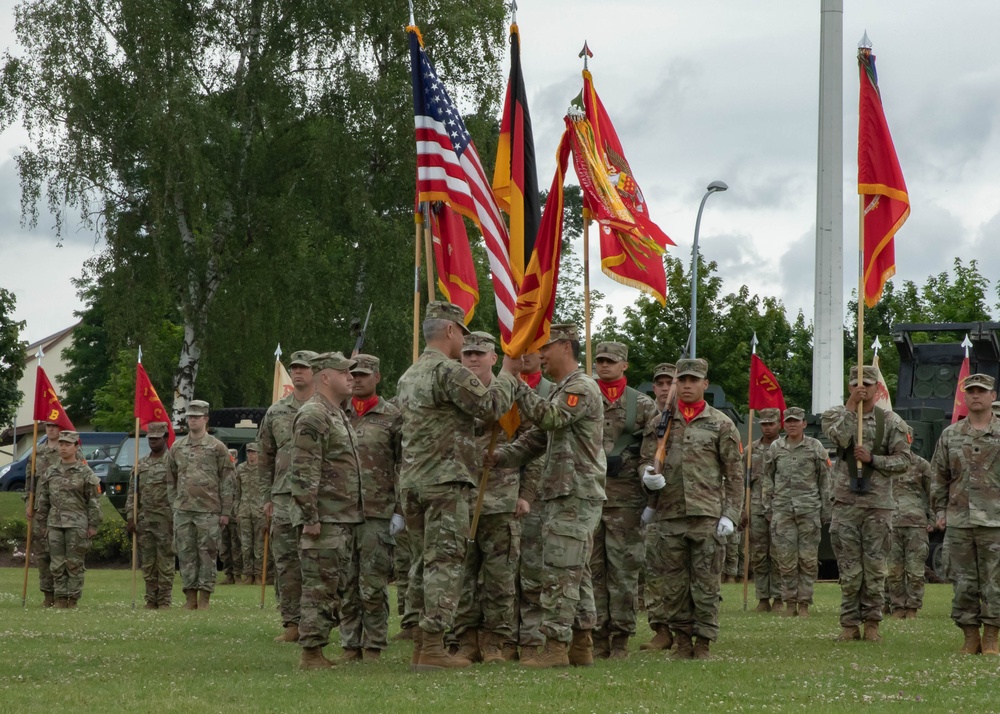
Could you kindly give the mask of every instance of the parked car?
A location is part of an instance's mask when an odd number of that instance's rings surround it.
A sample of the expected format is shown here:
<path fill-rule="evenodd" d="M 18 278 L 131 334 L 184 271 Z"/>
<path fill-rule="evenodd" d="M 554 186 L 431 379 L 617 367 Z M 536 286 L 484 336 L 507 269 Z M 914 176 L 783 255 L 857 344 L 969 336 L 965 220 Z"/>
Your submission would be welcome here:
<path fill-rule="evenodd" d="M 84 458 L 90 467 L 101 480 L 103 489 L 110 464 L 118 454 L 119 447 L 128 434 L 124 432 L 80 432 L 81 448 Z M 18 460 L 0 469 L 0 491 L 21 491 L 25 490 L 27 469 L 30 463 L 32 450 L 28 449 Z M 42 436 L 38 443 L 39 447 L 46 443 L 46 437 Z"/>

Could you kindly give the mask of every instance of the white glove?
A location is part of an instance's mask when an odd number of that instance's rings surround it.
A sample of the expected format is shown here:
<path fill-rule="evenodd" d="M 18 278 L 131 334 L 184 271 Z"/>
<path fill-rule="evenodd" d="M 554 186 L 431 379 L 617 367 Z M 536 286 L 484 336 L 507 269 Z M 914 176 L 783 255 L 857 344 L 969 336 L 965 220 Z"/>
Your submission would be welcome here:
<path fill-rule="evenodd" d="M 389 532 L 391 536 L 395 536 L 404 531 L 405 529 L 405 520 L 400 514 L 393 514 L 391 518 Z"/>
<path fill-rule="evenodd" d="M 719 521 L 717 528 L 717 535 L 724 538 L 732 535 L 735 531 L 735 527 L 733 521 L 724 515 Z"/>
<path fill-rule="evenodd" d="M 654 473 L 652 466 L 646 466 L 642 480 L 644 485 L 650 490 L 654 491 L 663 489 L 665 486 L 665 479 L 663 475 L 658 473 Z"/>
<path fill-rule="evenodd" d="M 647 525 L 652 522 L 656 512 L 654 508 L 646 506 L 643 511 L 641 515 L 641 522 L 643 525 Z"/>

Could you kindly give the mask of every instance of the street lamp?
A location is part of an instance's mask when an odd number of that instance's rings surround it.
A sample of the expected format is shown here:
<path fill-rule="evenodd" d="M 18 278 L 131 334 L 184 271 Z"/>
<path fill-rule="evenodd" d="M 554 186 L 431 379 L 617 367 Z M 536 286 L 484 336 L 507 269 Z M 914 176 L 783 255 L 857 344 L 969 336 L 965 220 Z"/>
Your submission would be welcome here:
<path fill-rule="evenodd" d="M 698 245 L 701 217 L 706 201 L 711 194 L 728 190 L 728 185 L 721 181 L 713 181 L 707 186 L 707 191 L 701 201 L 697 214 L 692 253 L 691 286 L 691 309 L 690 326 L 691 332 L 689 340 L 689 355 L 692 359 L 696 358 L 697 312 L 698 256 Z"/>

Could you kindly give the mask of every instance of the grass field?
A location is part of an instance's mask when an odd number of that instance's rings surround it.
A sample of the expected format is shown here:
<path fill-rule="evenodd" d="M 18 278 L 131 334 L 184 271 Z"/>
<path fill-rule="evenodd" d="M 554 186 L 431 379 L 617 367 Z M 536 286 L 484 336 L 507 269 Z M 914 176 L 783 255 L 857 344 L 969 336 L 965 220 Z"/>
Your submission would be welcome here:
<path fill-rule="evenodd" d="M 636 650 L 649 634 L 643 621 L 628 662 L 600 662 L 592 668 L 531 672 L 513 664 L 417 675 L 408 672 L 409 643 L 393 643 L 380 663 L 342 666 L 330 672 L 297 672 L 298 647 L 270 642 L 279 629 L 269 592 L 267 609 L 259 609 L 259 587 L 219 586 L 209 612 L 131 610 L 130 572 L 117 570 L 90 570 L 78 611 L 41 610 L 33 571 L 28 609 L 20 606 L 21 570 L 0 568 L 0 712 L 57 711 L 203 712 L 256 711 L 335 712 L 477 712 L 852 711 L 862 706 L 871 710 L 984 712 L 1000 710 L 1000 658 L 957 656 L 962 634 L 949 620 L 950 585 L 929 585 L 924 609 L 917 620 L 885 622 L 883 644 L 831 642 L 837 633 L 838 587 L 834 584 L 819 584 L 813 618 L 801 620 L 742 611 L 742 586 L 724 585 L 720 638 L 713 662 L 674 662 Z M 175 601 L 184 599 L 175 583 Z M 327 654 L 340 654 L 332 644 Z"/>

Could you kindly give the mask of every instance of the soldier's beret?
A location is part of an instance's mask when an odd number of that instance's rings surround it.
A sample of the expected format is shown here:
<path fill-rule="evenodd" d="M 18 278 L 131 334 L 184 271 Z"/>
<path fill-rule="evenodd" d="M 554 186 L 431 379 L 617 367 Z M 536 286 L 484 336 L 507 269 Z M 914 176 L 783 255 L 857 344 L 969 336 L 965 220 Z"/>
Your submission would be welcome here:
<path fill-rule="evenodd" d="M 157 437 L 162 438 L 167 436 L 169 432 L 167 422 L 152 422 L 147 425 L 147 437 Z"/>
<path fill-rule="evenodd" d="M 355 364 L 351 369 L 351 373 L 368 374 L 380 373 L 380 362 L 379 358 L 368 354 L 359 354 L 354 357 Z"/>
<path fill-rule="evenodd" d="M 995 381 L 993 377 L 989 375 L 981 373 L 978 373 L 967 376 L 963 383 L 963 390 L 966 391 L 973 387 L 979 387 L 992 392 L 995 386 Z"/>
<path fill-rule="evenodd" d="M 340 371 L 348 371 L 354 369 L 356 363 L 352 360 L 346 357 L 340 352 L 326 352 L 318 355 L 312 359 L 310 365 L 314 373 L 320 372 L 325 369 L 332 369 Z"/>
<path fill-rule="evenodd" d="M 784 410 L 784 421 L 792 420 L 805 421 L 805 413 L 803 408 L 797 407 L 790 407 Z"/>
<path fill-rule="evenodd" d="M 673 377 L 677 367 L 671 363 L 660 363 L 654 368 L 652 377 L 654 380 L 661 376 L 669 376 Z"/>
<path fill-rule="evenodd" d="M 192 400 L 188 405 L 184 416 L 207 416 L 209 413 L 210 406 L 208 402 L 201 400 Z"/>
<path fill-rule="evenodd" d="M 677 377 L 688 375 L 694 376 L 703 379 L 707 379 L 708 365 L 707 359 L 699 358 L 694 359 L 680 359 L 676 365 L 677 371 Z"/>
<path fill-rule="evenodd" d="M 495 338 L 489 333 L 481 331 L 475 331 L 465 336 L 464 344 L 462 348 L 462 352 L 481 352 L 486 353 L 491 352 L 495 352 L 496 348 Z"/>
<path fill-rule="evenodd" d="M 69 443 L 78 444 L 80 441 L 78 432 L 74 431 L 66 430 L 62 430 L 58 438 L 58 442 L 65 442 Z"/>
<path fill-rule="evenodd" d="M 863 370 L 863 383 L 866 385 L 875 385 L 878 381 L 878 371 L 874 366 L 866 365 Z M 857 366 L 852 366 L 850 370 L 850 379 L 849 383 L 852 387 L 858 384 L 858 373 Z"/>
<path fill-rule="evenodd" d="M 446 301 L 432 301 L 428 303 L 425 314 L 425 319 L 441 319 L 454 322 L 460 326 L 464 334 L 468 335 L 469 331 L 465 324 L 465 314 L 459 306 Z"/>
<path fill-rule="evenodd" d="M 778 423 L 780 420 L 780 410 L 776 408 L 764 408 L 759 411 L 759 420 L 761 424 L 770 423 Z"/>
<path fill-rule="evenodd" d="M 595 358 L 601 358 L 610 359 L 615 362 L 626 361 L 628 357 L 628 347 L 622 343 L 616 342 L 602 342 L 597 345 L 595 354 Z"/>
<path fill-rule="evenodd" d="M 306 350 L 300 350 L 292 353 L 289 367 L 298 366 L 311 367 L 311 362 L 318 354 L 317 352 Z"/>
<path fill-rule="evenodd" d="M 578 327 L 574 324 L 552 324 L 550 327 L 550 336 L 549 341 L 545 344 L 551 344 L 555 342 L 567 340 L 572 341 L 579 341 L 579 332 Z"/>

